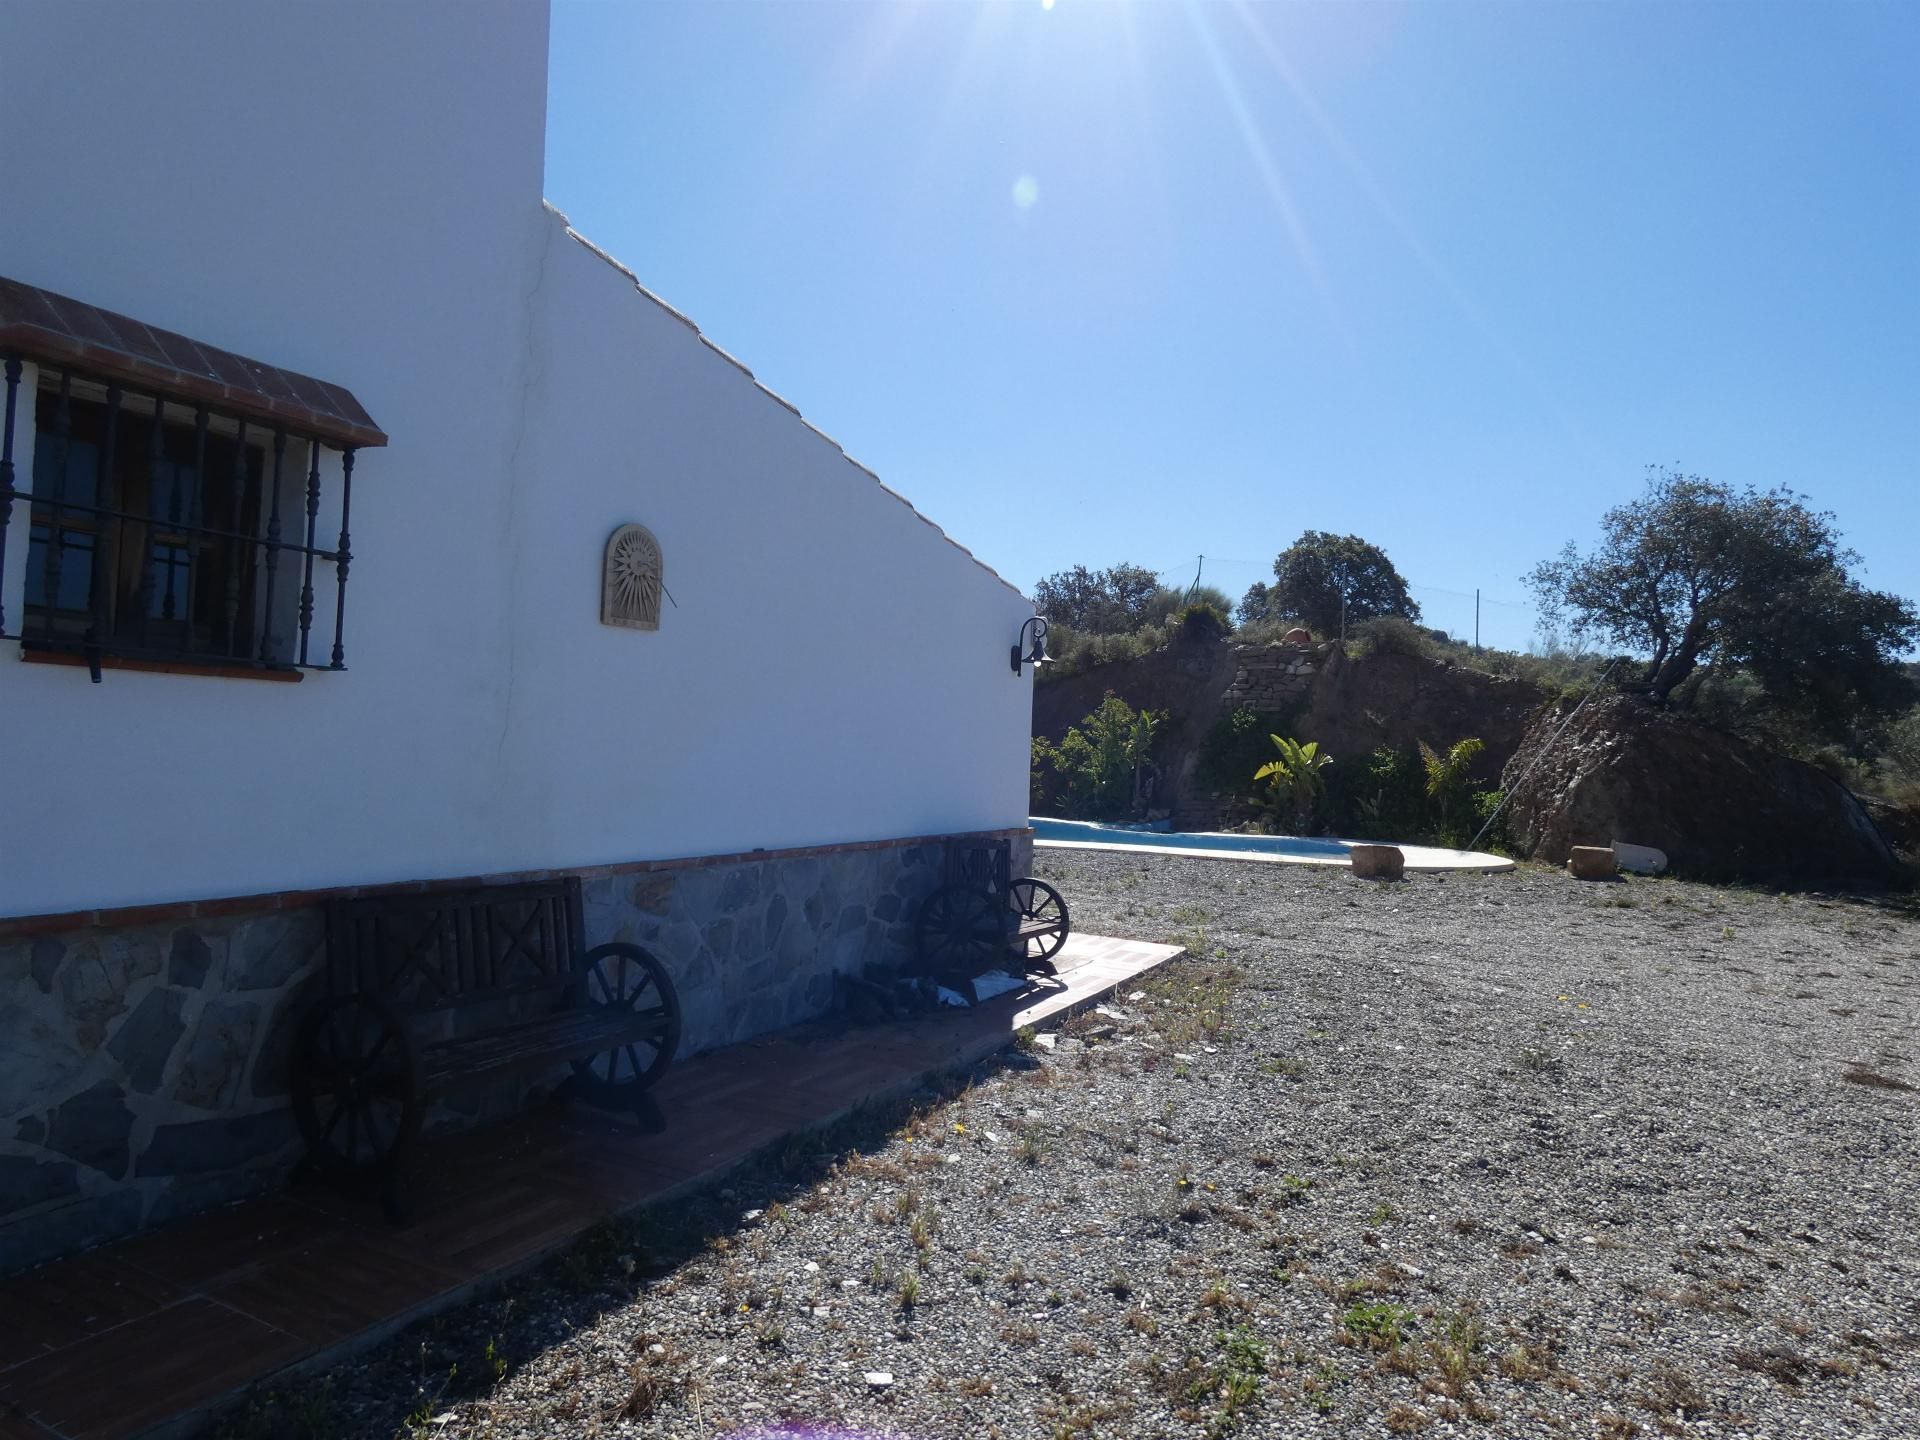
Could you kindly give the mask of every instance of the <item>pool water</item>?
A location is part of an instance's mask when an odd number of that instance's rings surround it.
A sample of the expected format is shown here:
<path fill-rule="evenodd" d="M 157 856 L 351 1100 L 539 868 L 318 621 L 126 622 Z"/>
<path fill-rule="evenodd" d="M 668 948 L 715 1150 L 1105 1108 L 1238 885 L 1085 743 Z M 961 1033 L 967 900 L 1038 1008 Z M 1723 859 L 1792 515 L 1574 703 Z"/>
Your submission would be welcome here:
<path fill-rule="evenodd" d="M 1080 848 L 1156 851 L 1294 863 L 1345 866 L 1349 864 L 1348 851 L 1354 845 L 1382 842 L 1210 832 L 1169 832 L 1144 830 L 1092 822 L 1030 817 L 1036 844 Z M 1511 870 L 1514 862 L 1491 854 L 1400 844 L 1408 870 Z"/>

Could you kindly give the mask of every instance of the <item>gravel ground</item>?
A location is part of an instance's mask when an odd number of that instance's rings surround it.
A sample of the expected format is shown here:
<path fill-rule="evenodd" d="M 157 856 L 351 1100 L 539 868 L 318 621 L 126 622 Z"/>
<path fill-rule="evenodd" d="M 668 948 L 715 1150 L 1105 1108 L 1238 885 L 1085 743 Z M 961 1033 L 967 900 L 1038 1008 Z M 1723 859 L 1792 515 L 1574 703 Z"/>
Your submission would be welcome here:
<path fill-rule="evenodd" d="M 1522 1436 L 1920 1436 L 1920 919 L 1885 902 L 1710 888 L 1662 879 L 1587 886 L 1543 870 L 1378 884 L 1312 868 L 1049 850 L 1039 860 L 1086 930 L 1186 943 L 1192 955 L 1053 1035 L 1036 1037 L 941 1091 L 797 1141 L 712 1194 L 598 1233 L 535 1277 L 421 1326 L 299 1391 L 260 1397 L 226 1434 L 746 1437 L 796 1421 L 834 1433 L 917 1437 Z"/>

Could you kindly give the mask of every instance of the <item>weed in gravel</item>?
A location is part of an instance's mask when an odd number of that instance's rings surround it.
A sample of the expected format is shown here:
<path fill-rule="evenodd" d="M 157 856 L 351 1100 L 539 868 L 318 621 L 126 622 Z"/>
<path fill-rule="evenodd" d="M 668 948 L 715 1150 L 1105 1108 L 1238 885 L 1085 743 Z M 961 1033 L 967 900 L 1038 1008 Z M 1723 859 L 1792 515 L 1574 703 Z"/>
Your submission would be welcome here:
<path fill-rule="evenodd" d="M 1018 1288 L 1026 1285 L 1029 1281 L 1029 1276 L 1022 1262 L 1016 1260 L 1003 1275 L 1003 1281 L 1010 1287 Z"/>
<path fill-rule="evenodd" d="M 1035 1025 L 1028 1024 L 1020 1027 L 1015 1034 L 1014 1043 L 1019 1052 L 1026 1055 L 1033 1055 L 1038 1051 L 1037 1032 Z"/>
<path fill-rule="evenodd" d="M 1311 1180 L 1291 1173 L 1287 1173 L 1282 1178 L 1281 1204 L 1286 1205 L 1301 1205 L 1307 1202 L 1311 1188 Z"/>
<path fill-rule="evenodd" d="M 1385 1301 L 1358 1302 L 1346 1310 L 1340 1320 L 1340 1330 L 1354 1343 L 1373 1349 L 1394 1350 L 1400 1346 L 1413 1319 L 1411 1312 L 1399 1305 Z"/>
<path fill-rule="evenodd" d="M 1803 1383 L 1815 1367 L 1805 1357 L 1788 1348 L 1770 1346 L 1758 1350 L 1738 1349 L 1731 1352 L 1730 1358 L 1735 1366 L 1741 1369 L 1766 1375 L 1785 1386 L 1796 1387 Z"/>
<path fill-rule="evenodd" d="M 1130 1331 L 1150 1337 L 1158 1333 L 1158 1325 L 1150 1313 L 1141 1307 L 1136 1307 L 1127 1313 L 1124 1323 Z"/>
<path fill-rule="evenodd" d="M 909 1270 L 901 1276 L 896 1291 L 896 1296 L 900 1309 L 910 1312 L 919 1301 L 921 1294 L 921 1287 L 918 1274 Z"/>
<path fill-rule="evenodd" d="M 1307 1072 L 1307 1065 L 1305 1061 L 1296 1057 L 1275 1057 L 1263 1063 L 1261 1068 L 1264 1073 L 1292 1079 L 1302 1078 Z"/>
<path fill-rule="evenodd" d="M 647 1420 L 653 1418 L 663 1406 L 684 1401 L 693 1388 L 691 1356 L 671 1342 L 652 1335 L 643 1335 L 637 1343 L 642 1355 L 628 1370 L 632 1388 L 617 1412 L 624 1420 Z"/>
<path fill-rule="evenodd" d="M 1535 1382 L 1545 1379 L 1552 1369 L 1552 1353 L 1547 1346 L 1518 1339 L 1501 1353 L 1498 1366 L 1501 1376 L 1519 1382 Z"/>
<path fill-rule="evenodd" d="M 1045 1157 L 1049 1148 L 1047 1137 L 1036 1127 L 1030 1125 L 1024 1128 L 1019 1142 L 1014 1151 L 1015 1158 L 1022 1164 L 1029 1166 L 1038 1166 Z"/>
<path fill-rule="evenodd" d="M 1383 1422 L 1388 1431 L 1398 1434 L 1414 1433 L 1431 1424 L 1431 1417 L 1413 1406 L 1402 1402 L 1394 1404 L 1387 1412 Z"/>
<path fill-rule="evenodd" d="M 1681 1423 L 1703 1418 L 1711 1412 L 1710 1402 L 1694 1380 L 1669 1362 L 1661 1361 L 1654 1365 L 1645 1389 L 1638 1398 L 1640 1403 L 1653 1414 L 1665 1417 L 1672 1417 Z"/>
<path fill-rule="evenodd" d="M 1336 1406 L 1336 1391 L 1348 1384 L 1350 1377 L 1331 1362 L 1323 1362 L 1314 1373 L 1302 1381 L 1302 1391 L 1310 1406 L 1322 1415 L 1330 1414 Z"/>
<path fill-rule="evenodd" d="M 1040 1337 L 1039 1332 L 1032 1326 L 1024 1322 L 1011 1322 L 1001 1328 L 999 1335 L 1000 1339 L 1011 1345 L 1024 1348 L 1038 1344 Z"/>
<path fill-rule="evenodd" d="M 1397 1213 L 1391 1203 L 1383 1201 L 1375 1207 L 1372 1213 L 1372 1221 L 1383 1224 L 1395 1220 Z"/>
<path fill-rule="evenodd" d="M 1434 1317 L 1437 1334 L 1428 1342 L 1428 1355 L 1436 1371 L 1436 1379 L 1431 1388 L 1451 1397 L 1460 1398 L 1469 1382 L 1480 1374 L 1483 1368 L 1484 1327 L 1477 1315 L 1463 1307 Z"/>

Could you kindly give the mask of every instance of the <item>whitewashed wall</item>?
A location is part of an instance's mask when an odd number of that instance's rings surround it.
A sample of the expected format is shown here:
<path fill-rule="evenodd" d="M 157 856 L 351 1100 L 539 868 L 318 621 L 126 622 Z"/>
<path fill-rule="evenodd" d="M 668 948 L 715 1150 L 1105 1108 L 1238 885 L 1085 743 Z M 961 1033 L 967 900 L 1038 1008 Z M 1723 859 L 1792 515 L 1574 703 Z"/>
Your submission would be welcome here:
<path fill-rule="evenodd" d="M 1010 826 L 1023 823 L 1031 682 L 1010 676 L 1006 652 L 1030 607 L 566 231 L 540 203 L 547 23 L 543 5 L 455 3 L 70 7 L 19 0 L 0 8 L 0 92 L 22 123 L 0 138 L 0 272 L 351 388 L 394 441 L 362 455 L 355 481 L 346 672 L 290 684 L 110 671 L 96 688 L 81 670 L 0 662 L 0 915 Z M 598 560 L 608 532 L 625 521 L 645 522 L 661 540 L 672 596 L 657 635 L 598 624 Z M 24 565 L 8 562 L 6 611 L 18 618 Z"/>

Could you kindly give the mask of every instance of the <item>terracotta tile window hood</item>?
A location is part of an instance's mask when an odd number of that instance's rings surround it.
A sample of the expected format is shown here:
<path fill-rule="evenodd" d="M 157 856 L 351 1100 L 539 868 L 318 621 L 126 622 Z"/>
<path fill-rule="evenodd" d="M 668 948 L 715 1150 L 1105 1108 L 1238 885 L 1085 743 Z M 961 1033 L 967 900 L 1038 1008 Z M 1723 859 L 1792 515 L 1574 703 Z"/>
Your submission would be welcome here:
<path fill-rule="evenodd" d="M 295 680 L 307 669 L 344 669 L 345 592 L 350 560 L 348 524 L 355 457 L 359 449 L 386 445 L 387 437 L 347 389 L 216 348 L 73 299 L 0 277 L 0 374 L 4 374 L 0 439 L 0 638 L 20 641 L 23 659 L 87 665 L 97 682 L 102 668 L 142 668 Z M 7 614 L 7 540 L 17 501 L 26 505 L 25 583 L 18 617 Z M 316 569 L 325 596 L 316 607 Z M 31 448 L 31 473 L 18 459 Z M 23 384 L 31 364 L 38 382 Z"/>

